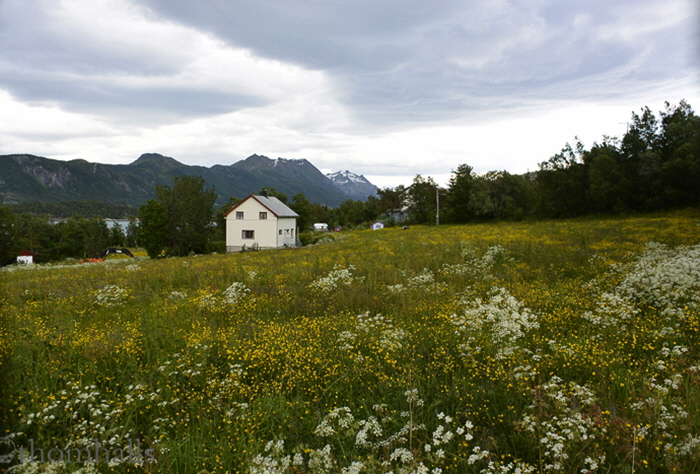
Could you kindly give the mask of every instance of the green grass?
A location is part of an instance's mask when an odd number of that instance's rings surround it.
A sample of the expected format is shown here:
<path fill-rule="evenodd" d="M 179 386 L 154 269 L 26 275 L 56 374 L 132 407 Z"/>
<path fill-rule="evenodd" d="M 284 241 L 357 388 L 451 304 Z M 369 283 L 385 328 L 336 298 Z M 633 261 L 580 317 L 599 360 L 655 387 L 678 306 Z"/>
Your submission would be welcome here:
<path fill-rule="evenodd" d="M 2 428 L 16 446 L 66 447 L 97 439 L 114 449 L 138 438 L 159 461 L 145 466 L 96 464 L 99 472 L 246 472 L 267 461 L 269 470 L 297 452 L 304 461 L 285 472 L 326 472 L 309 465 L 311 457 L 329 462 L 328 473 L 362 463 L 364 472 L 420 472 L 420 465 L 449 472 L 513 472 L 516 467 L 544 472 L 700 472 L 697 462 L 700 419 L 698 356 L 697 266 L 700 213 L 692 211 L 639 217 L 385 229 L 338 234 L 339 240 L 307 248 L 159 260 L 110 260 L 102 264 L 50 266 L 0 271 Z M 247 288 L 235 302 L 226 302 L 224 291 L 237 281 Z M 346 406 L 354 416 L 342 426 L 331 412 Z M 326 438 L 315 432 L 324 420 L 336 432 Z M 356 437 L 373 422 L 366 446 Z M 453 437 L 443 443 L 435 433 L 439 426 Z M 265 448 L 270 440 L 284 440 L 284 449 Z M 666 250 L 645 249 L 648 242 L 664 243 Z M 640 273 L 648 276 L 645 284 L 629 283 Z M 49 466 L 26 465 L 21 468 L 48 472 Z M 69 473 L 86 465 L 60 465 Z M 422 403 L 405 395 L 415 388 Z"/>

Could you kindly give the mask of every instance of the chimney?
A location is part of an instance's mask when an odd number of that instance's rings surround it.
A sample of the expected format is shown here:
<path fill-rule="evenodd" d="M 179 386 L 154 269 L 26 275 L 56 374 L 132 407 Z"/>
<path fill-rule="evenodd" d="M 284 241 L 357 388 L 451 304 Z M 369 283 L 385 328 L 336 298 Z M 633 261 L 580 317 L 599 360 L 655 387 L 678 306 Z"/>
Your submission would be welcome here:
<path fill-rule="evenodd" d="M 262 196 L 267 198 L 268 196 L 268 192 L 266 188 L 262 190 Z"/>

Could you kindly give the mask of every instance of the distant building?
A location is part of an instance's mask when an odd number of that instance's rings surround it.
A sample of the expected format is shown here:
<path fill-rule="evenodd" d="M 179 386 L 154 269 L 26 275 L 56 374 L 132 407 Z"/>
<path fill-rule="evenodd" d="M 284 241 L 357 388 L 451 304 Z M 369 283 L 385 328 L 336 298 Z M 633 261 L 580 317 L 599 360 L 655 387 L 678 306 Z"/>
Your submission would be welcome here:
<path fill-rule="evenodd" d="M 380 222 L 376 222 L 372 224 L 371 224 L 370 228 L 373 230 L 379 230 L 384 228 L 384 224 Z"/>
<path fill-rule="evenodd" d="M 314 231 L 326 231 L 326 233 L 329 229 L 328 224 L 326 223 L 315 223 L 314 226 Z"/>
<path fill-rule="evenodd" d="M 296 246 L 297 233 L 296 224 L 297 214 L 275 197 L 268 197 L 266 191 L 261 195 L 250 195 L 234 206 L 225 214 L 226 224 L 226 252 L 234 252 L 252 248 L 265 249 Z"/>
<path fill-rule="evenodd" d="M 387 211 L 386 216 L 387 218 L 392 220 L 397 223 L 401 223 L 408 220 L 408 207 L 402 207 L 404 208 L 391 210 Z"/>
<path fill-rule="evenodd" d="M 34 259 L 36 255 L 34 253 L 23 250 L 20 250 L 20 255 L 16 257 L 17 263 L 26 264 L 32 264 L 34 263 Z"/>

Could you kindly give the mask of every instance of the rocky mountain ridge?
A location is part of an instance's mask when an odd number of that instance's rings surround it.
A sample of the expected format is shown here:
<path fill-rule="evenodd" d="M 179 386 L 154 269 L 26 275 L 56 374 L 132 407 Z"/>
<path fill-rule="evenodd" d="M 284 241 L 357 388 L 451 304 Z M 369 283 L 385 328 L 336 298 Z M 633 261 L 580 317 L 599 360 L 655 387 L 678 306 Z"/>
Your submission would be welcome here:
<path fill-rule="evenodd" d="M 366 200 L 368 196 L 375 195 L 377 191 L 377 187 L 366 179 L 363 175 L 359 175 L 348 170 L 325 174 L 325 175 L 354 200 Z"/>
<path fill-rule="evenodd" d="M 173 158 L 154 153 L 145 153 L 128 165 L 112 165 L 89 162 L 83 159 L 60 161 L 33 155 L 19 154 L 0 156 L 0 204 L 11 204 L 29 201 L 93 200 L 113 204 L 123 204 L 138 206 L 152 198 L 157 185 L 172 185 L 174 176 L 189 175 L 201 176 L 209 187 L 213 186 L 218 193 L 217 206 L 225 203 L 231 195 L 241 198 L 265 187 L 274 188 L 290 197 L 301 192 L 311 201 L 334 207 L 347 198 L 365 199 L 376 191 L 375 187 L 360 175 L 344 171 L 346 176 L 361 177 L 342 180 L 326 176 L 306 159 L 271 158 L 256 154 L 230 165 L 215 165 L 211 167 L 184 165 Z"/>

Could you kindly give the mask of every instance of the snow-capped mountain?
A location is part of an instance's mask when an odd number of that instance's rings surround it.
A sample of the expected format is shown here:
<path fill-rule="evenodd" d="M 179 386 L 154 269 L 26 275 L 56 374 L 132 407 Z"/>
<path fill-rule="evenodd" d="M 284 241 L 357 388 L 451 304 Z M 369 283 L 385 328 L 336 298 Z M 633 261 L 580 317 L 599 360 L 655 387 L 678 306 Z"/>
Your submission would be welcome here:
<path fill-rule="evenodd" d="M 326 175 L 331 181 L 351 198 L 357 200 L 366 200 L 368 196 L 376 194 L 377 190 L 377 187 L 368 181 L 363 175 L 359 175 L 346 170 L 327 174 Z"/>

